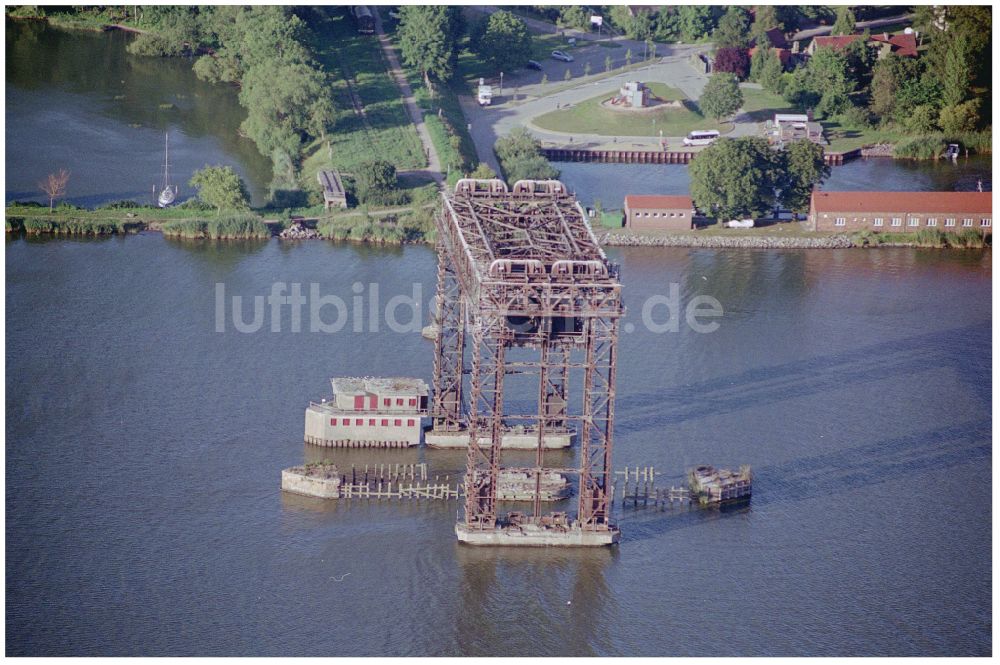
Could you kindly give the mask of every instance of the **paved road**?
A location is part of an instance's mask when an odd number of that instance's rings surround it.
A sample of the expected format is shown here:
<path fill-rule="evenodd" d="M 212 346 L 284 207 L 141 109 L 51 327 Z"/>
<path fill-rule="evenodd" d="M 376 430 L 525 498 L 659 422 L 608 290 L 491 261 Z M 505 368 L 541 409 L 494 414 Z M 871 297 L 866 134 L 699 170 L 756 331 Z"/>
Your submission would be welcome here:
<path fill-rule="evenodd" d="M 644 82 L 660 82 L 681 89 L 689 99 L 699 99 L 708 77 L 696 71 L 688 62 L 691 53 L 705 48 L 705 46 L 676 48 L 670 55 L 639 69 L 588 82 L 566 89 L 562 82 L 557 83 L 521 85 L 505 81 L 504 95 L 494 97 L 494 106 L 482 108 L 470 97 L 460 98 L 480 160 L 496 169 L 497 165 L 492 150 L 496 138 L 505 135 L 519 125 L 525 127 L 545 145 L 599 149 L 661 149 L 660 137 L 616 137 L 592 134 L 581 134 L 544 130 L 532 124 L 532 118 L 556 109 L 557 104 L 561 107 L 578 103 L 604 93 L 611 93 L 628 80 L 640 80 Z M 726 135 L 735 137 L 758 134 L 759 126 L 746 115 L 741 113 L 735 120 L 733 130 Z M 681 149 L 683 137 L 667 137 L 665 139 L 669 149 Z"/>
<path fill-rule="evenodd" d="M 423 170 L 404 171 L 400 174 L 424 174 L 433 179 L 438 185 L 440 189 L 443 185 L 445 178 L 441 171 L 441 166 L 439 158 L 423 119 L 422 111 L 416 102 L 410 85 L 402 71 L 395 48 L 383 30 L 380 16 L 378 11 L 374 11 L 376 31 L 381 47 L 390 65 L 390 74 L 400 89 L 408 113 L 422 143 L 428 160 L 428 168 Z"/>

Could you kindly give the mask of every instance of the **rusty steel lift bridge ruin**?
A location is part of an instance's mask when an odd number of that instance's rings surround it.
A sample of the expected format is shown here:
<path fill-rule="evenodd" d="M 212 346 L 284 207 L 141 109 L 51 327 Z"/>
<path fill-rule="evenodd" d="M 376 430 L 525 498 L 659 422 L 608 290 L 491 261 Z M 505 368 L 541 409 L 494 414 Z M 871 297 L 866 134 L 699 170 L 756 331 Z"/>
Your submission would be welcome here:
<path fill-rule="evenodd" d="M 438 235 L 437 318 L 440 329 L 435 348 L 433 418 L 434 432 L 468 433 L 464 515 L 455 526 L 459 541 L 479 545 L 608 545 L 618 541 L 620 533 L 612 521 L 612 462 L 616 361 L 619 323 L 624 313 L 617 265 L 610 263 L 599 245 L 579 203 L 559 181 L 519 181 L 510 190 L 503 181 L 463 179 L 444 198 L 436 223 Z M 541 513 L 540 493 L 536 491 L 532 515 L 516 512 L 498 515 L 498 489 L 504 433 L 513 429 L 537 436 L 533 465 L 517 469 L 534 475 L 537 490 L 546 471 L 578 477 L 576 516 L 561 512 Z M 577 467 L 545 467 L 545 434 L 576 427 L 580 458 Z M 507 395 L 511 404 L 537 404 L 537 408 L 505 409 L 505 383 L 510 378 Z M 571 400 L 570 377 L 582 377 L 578 401 Z M 464 365 L 467 345 L 472 366 Z"/>

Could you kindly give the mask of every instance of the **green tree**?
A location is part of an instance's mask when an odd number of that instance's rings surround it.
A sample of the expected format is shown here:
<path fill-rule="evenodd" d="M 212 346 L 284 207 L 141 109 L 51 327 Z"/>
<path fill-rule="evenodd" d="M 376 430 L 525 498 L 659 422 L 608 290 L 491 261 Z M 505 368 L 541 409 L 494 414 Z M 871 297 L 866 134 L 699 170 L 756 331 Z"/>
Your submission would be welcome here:
<path fill-rule="evenodd" d="M 766 91 L 781 94 L 781 87 L 783 79 L 783 67 L 780 59 L 776 53 L 772 50 L 768 49 L 764 57 L 764 62 L 760 70 L 759 82 Z"/>
<path fill-rule="evenodd" d="M 955 106 L 947 106 L 941 109 L 938 122 L 942 131 L 953 137 L 962 133 L 975 131 L 979 121 L 979 113 L 980 99 L 972 99 Z"/>
<path fill-rule="evenodd" d="M 795 212 L 805 212 L 809 207 L 811 194 L 815 186 L 823 182 L 830 174 L 830 167 L 825 163 L 823 147 L 808 140 L 796 140 L 789 145 L 780 154 L 780 166 L 783 174 L 779 182 L 781 201 L 786 208 Z"/>
<path fill-rule="evenodd" d="M 560 10 L 559 25 L 565 27 L 583 30 L 588 30 L 590 24 L 589 17 L 589 13 L 583 6 L 565 6 Z"/>
<path fill-rule="evenodd" d="M 717 48 L 733 47 L 738 48 L 747 48 L 749 39 L 748 33 L 749 23 L 749 15 L 743 7 L 732 5 L 721 18 L 716 29 L 713 34 L 713 40 Z"/>
<path fill-rule="evenodd" d="M 448 81 L 452 76 L 455 58 L 456 46 L 452 33 L 452 22 L 450 8 L 445 6 L 423 5 L 403 5 L 400 11 L 401 15 L 398 33 L 401 53 L 405 63 L 421 71 L 428 89 L 431 89 L 430 74 L 442 81 Z"/>
<path fill-rule="evenodd" d="M 248 70 L 244 76 L 239 97 L 241 104 L 248 109 L 248 116 L 241 127 L 255 143 L 263 154 L 270 154 L 277 149 L 293 156 L 298 154 L 304 136 L 308 134 L 307 128 L 327 127 L 333 123 L 333 108 L 329 101 L 326 74 L 305 63 L 271 60 L 255 66 Z"/>
<path fill-rule="evenodd" d="M 660 9 L 655 18 L 653 24 L 653 38 L 662 42 L 671 42 L 676 40 L 681 36 L 680 19 L 675 7 L 664 7 Z"/>
<path fill-rule="evenodd" d="M 241 210 L 249 207 L 248 203 L 249 195 L 244 182 L 231 166 L 207 166 L 195 171 L 188 183 L 197 190 L 197 197 L 205 203 L 214 207 L 220 212 L 224 210 Z"/>
<path fill-rule="evenodd" d="M 639 10 L 634 16 L 627 5 L 613 5 L 610 10 L 609 16 L 613 25 L 623 32 L 628 39 L 637 40 L 644 40 L 652 34 L 653 28 L 652 12 Z"/>
<path fill-rule="evenodd" d="M 531 49 L 531 36 L 524 21 L 510 12 L 502 10 L 492 14 L 488 20 L 485 33 L 480 43 L 480 53 L 496 68 L 500 70 L 511 70 L 521 66 Z"/>
<path fill-rule="evenodd" d="M 493 179 L 497 177 L 496 173 L 485 162 L 481 162 L 476 167 L 469 175 L 468 177 L 475 179 Z"/>
<path fill-rule="evenodd" d="M 942 101 L 945 106 L 956 106 L 965 100 L 969 94 L 973 78 L 972 54 L 973 50 L 969 38 L 964 35 L 960 35 L 950 40 L 950 47 L 943 59 L 943 65 L 940 71 L 940 80 L 942 88 Z"/>
<path fill-rule="evenodd" d="M 698 101 L 699 106 L 703 114 L 718 120 L 732 115 L 743 105 L 743 96 L 734 75 L 726 72 L 718 72 L 711 75 Z"/>
<path fill-rule="evenodd" d="M 557 178 L 560 173 L 542 156 L 540 143 L 523 127 L 517 127 L 508 135 L 497 140 L 494 149 L 508 182 L 513 183 L 519 180 L 526 179 L 543 180 Z"/>
<path fill-rule="evenodd" d="M 711 34 L 714 25 L 711 7 L 706 5 L 682 5 L 677 8 L 678 21 L 681 38 L 688 42 L 699 40 Z"/>
<path fill-rule="evenodd" d="M 775 28 L 782 29 L 782 25 L 778 15 L 776 7 L 771 5 L 766 5 L 762 6 L 755 6 L 754 17 L 750 35 L 752 41 L 758 46 L 762 46 L 773 45 L 767 36 L 767 32 Z"/>
<path fill-rule="evenodd" d="M 364 202 L 370 199 L 374 199 L 396 188 L 397 184 L 396 167 L 391 163 L 381 160 L 372 160 L 360 164 L 355 173 L 356 195 L 359 200 Z"/>
<path fill-rule="evenodd" d="M 831 34 L 835 36 L 842 35 L 849 35 L 854 33 L 856 24 L 856 20 L 854 15 L 849 6 L 838 6 L 836 10 L 837 17 L 832 29 Z"/>
<path fill-rule="evenodd" d="M 934 131 L 938 117 L 937 113 L 934 106 L 927 104 L 915 106 L 906 117 L 901 119 L 904 127 L 911 132 L 919 134 L 928 133 Z"/>
<path fill-rule="evenodd" d="M 773 209 L 780 175 L 780 159 L 764 139 L 756 137 L 743 137 L 735 139 L 723 138 L 699 153 L 689 167 L 691 182 L 691 194 L 697 208 L 706 214 L 725 220 L 747 216 L 758 217 Z"/>
<path fill-rule="evenodd" d="M 896 110 L 900 90 L 908 80 L 917 78 L 918 62 L 911 58 L 903 58 L 895 54 L 890 54 L 876 62 L 874 67 L 870 89 L 869 107 L 873 114 L 884 121 L 893 119 Z"/>
<path fill-rule="evenodd" d="M 824 47 L 817 50 L 806 66 L 796 69 L 788 80 L 783 93 L 786 100 L 798 108 L 815 109 L 818 117 L 826 117 L 843 112 L 850 104 L 850 94 L 854 91 L 852 82 L 848 76 L 847 60 L 845 55 L 831 48 Z"/>

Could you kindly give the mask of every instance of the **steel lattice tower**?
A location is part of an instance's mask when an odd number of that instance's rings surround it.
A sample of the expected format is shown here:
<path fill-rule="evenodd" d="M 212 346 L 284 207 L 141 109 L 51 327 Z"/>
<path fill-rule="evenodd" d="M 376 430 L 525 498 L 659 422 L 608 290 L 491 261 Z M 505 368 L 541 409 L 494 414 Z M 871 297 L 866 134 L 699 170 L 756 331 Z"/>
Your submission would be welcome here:
<path fill-rule="evenodd" d="M 501 180 L 459 180 L 453 194 L 445 194 L 442 212 L 436 217 L 439 261 L 437 297 L 439 333 L 435 349 L 433 418 L 436 431 L 468 432 L 464 517 L 455 527 L 460 540 L 472 543 L 600 545 L 617 542 L 618 531 L 610 522 L 616 354 L 619 322 L 624 313 L 617 267 L 606 259 L 578 203 L 559 181 L 519 181 L 510 191 Z M 504 432 L 515 424 L 538 436 L 534 467 L 519 470 L 535 474 L 534 514 L 498 516 L 497 493 Z M 575 519 L 562 513 L 541 514 L 540 497 L 541 475 L 548 470 L 578 476 L 578 504 Z M 579 465 L 575 468 L 545 467 L 543 443 L 548 432 L 575 426 L 579 439 Z M 537 382 L 537 408 L 527 414 L 505 410 L 505 379 L 513 374 Z M 570 375 L 582 375 L 578 400 L 571 399 Z M 471 367 L 465 367 L 466 345 Z"/>

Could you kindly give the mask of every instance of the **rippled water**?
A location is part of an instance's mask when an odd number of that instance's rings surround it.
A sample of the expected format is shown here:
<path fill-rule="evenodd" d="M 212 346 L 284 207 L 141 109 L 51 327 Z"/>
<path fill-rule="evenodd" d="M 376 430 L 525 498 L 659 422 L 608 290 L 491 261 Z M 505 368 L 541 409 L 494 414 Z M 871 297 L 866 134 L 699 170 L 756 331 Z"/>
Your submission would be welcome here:
<path fill-rule="evenodd" d="M 420 284 L 426 301 L 432 292 L 436 264 L 430 248 L 377 249 L 323 243 L 192 244 L 147 234 L 123 239 L 34 241 L 8 239 L 6 250 L 6 654 L 275 655 L 481 654 L 488 655 L 989 655 L 991 651 L 991 254 L 911 250 L 758 252 L 687 249 L 617 249 L 634 332 L 621 337 L 615 465 L 656 465 L 670 485 L 693 463 L 752 464 L 756 475 L 751 508 L 739 511 L 614 509 L 624 535 L 621 546 L 597 551 L 469 549 L 454 542 L 455 502 L 351 503 L 286 496 L 279 491 L 279 469 L 331 454 L 302 445 L 303 406 L 326 391 L 332 375 L 431 375 L 431 344 L 416 334 L 342 332 L 328 335 L 287 332 L 215 333 L 215 283 L 224 282 L 230 295 L 267 295 L 274 280 L 319 284 L 347 300 L 354 282 L 379 282 L 383 302 Z M 641 326 L 643 302 L 678 282 L 682 304 L 697 294 L 715 295 L 726 309 L 718 332 L 653 334 Z M 462 453 L 422 450 L 341 452 L 340 463 L 426 461 L 435 475 L 459 471 Z"/>

